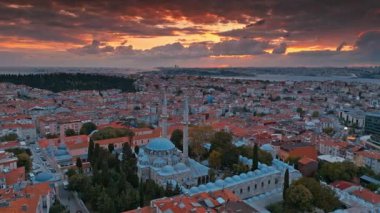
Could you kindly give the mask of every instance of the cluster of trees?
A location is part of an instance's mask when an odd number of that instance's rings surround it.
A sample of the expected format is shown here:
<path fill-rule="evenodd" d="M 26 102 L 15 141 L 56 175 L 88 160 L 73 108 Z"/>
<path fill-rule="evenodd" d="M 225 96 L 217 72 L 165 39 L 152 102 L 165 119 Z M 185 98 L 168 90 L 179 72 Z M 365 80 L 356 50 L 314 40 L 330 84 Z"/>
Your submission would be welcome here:
<path fill-rule="evenodd" d="M 289 179 L 285 180 L 284 185 L 284 201 L 281 203 L 277 203 L 269 206 L 268 210 L 274 213 L 301 212 L 313 212 L 317 208 L 326 212 L 331 212 L 343 206 L 342 205 L 339 200 L 331 189 L 326 186 L 322 185 L 316 180 L 313 178 L 302 178 L 292 183 L 289 187 L 288 183 Z M 285 175 L 285 179 L 290 177 Z"/>
<path fill-rule="evenodd" d="M 96 132 L 92 135 L 92 139 L 95 140 L 100 140 L 113 138 L 122 137 L 126 137 L 126 136 L 130 137 L 130 139 L 131 141 L 134 135 L 133 131 L 130 130 L 125 128 L 117 128 L 107 127 L 105 128 L 100 130 Z"/>
<path fill-rule="evenodd" d="M 0 142 L 13 141 L 17 140 L 18 136 L 16 135 L 18 134 L 12 133 L 5 135 L 1 137 L 0 138 Z"/>
<path fill-rule="evenodd" d="M 335 182 L 333 181 L 339 180 L 352 181 L 354 178 L 358 176 L 359 168 L 353 163 L 351 162 L 345 161 L 343 162 L 332 163 L 324 162 L 326 163 L 321 163 L 320 167 L 318 171 L 318 175 L 320 179 L 328 183 Z"/>
<path fill-rule="evenodd" d="M 311 211 L 314 207 L 321 209 L 325 212 L 331 212 L 341 207 L 342 205 L 339 200 L 331 189 L 326 186 L 321 185 L 319 182 L 312 178 L 302 178 L 291 184 L 291 185 L 286 191 L 284 203 L 287 209 L 292 209 L 297 210 L 292 212 L 303 211 Z"/>
<path fill-rule="evenodd" d="M 211 168 L 216 169 L 223 169 L 231 171 L 235 174 L 249 171 L 249 166 L 242 164 L 239 160 L 239 155 L 240 155 L 253 159 L 253 164 L 251 167 L 252 171 L 258 168 L 258 162 L 265 163 L 271 165 L 273 159 L 272 158 L 271 154 L 259 149 L 256 144 L 253 149 L 247 146 L 237 147 L 232 143 L 232 136 L 230 133 L 223 131 L 219 131 L 214 134 L 213 138 L 211 138 L 211 148 L 209 154 L 209 164 Z"/>
<path fill-rule="evenodd" d="M 54 92 L 58 92 L 70 90 L 100 90 L 115 89 L 119 89 L 126 92 L 136 92 L 134 85 L 135 80 L 130 78 L 122 77 L 118 76 L 114 76 L 95 74 L 71 73 L 52 73 L 50 74 L 37 74 L 19 75 L 15 75 L 11 74 L 1 75 L 0 82 L 8 82 L 20 85 L 20 84 L 29 86 L 35 88 L 46 89 Z"/>
<path fill-rule="evenodd" d="M 10 148 L 5 151 L 13 153 L 18 159 L 17 163 L 17 167 L 21 167 L 24 166 L 27 173 L 31 171 L 32 163 L 31 157 L 32 153 L 31 153 L 30 149 L 14 148 Z"/>
<path fill-rule="evenodd" d="M 101 148 L 98 144 L 94 145 L 93 139 L 89 142 L 88 157 L 91 164 L 93 173 L 91 177 L 85 175 L 81 171 L 68 173 L 69 179 L 69 189 L 78 192 L 81 197 L 91 210 L 102 213 L 122 212 L 123 211 L 134 209 L 140 206 L 148 205 L 151 200 L 164 196 L 172 196 L 180 193 L 180 188 L 169 184 L 166 189 L 156 184 L 150 180 L 143 182 L 138 179 L 137 172 L 137 160 L 128 143 L 124 143 L 122 151 L 122 160 L 118 159 L 118 153 Z"/>

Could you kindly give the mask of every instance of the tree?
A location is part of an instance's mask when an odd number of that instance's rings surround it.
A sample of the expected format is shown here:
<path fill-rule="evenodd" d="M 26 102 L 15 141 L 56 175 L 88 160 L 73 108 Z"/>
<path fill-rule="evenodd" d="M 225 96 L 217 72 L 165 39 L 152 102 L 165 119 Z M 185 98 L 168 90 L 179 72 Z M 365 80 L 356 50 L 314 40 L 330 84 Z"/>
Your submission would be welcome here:
<path fill-rule="evenodd" d="M 18 136 L 16 135 L 18 134 L 12 133 L 5 135 L 1 137 L 0 138 L 0 142 L 11 141 L 13 141 L 17 140 Z"/>
<path fill-rule="evenodd" d="M 326 186 L 323 186 L 317 181 L 313 178 L 302 178 L 294 182 L 294 185 L 302 185 L 304 186 L 312 193 L 313 197 L 313 205 L 321 209 L 325 212 L 331 212 L 337 209 L 341 206 L 341 204 L 339 200 L 331 189 Z"/>
<path fill-rule="evenodd" d="M 94 123 L 90 122 L 85 122 L 87 123 L 84 123 L 80 129 L 80 134 L 83 135 L 88 135 L 92 133 L 93 131 L 97 129 L 97 127 Z"/>
<path fill-rule="evenodd" d="M 65 130 L 65 136 L 68 136 L 66 137 L 71 136 L 77 135 L 76 134 L 76 132 L 72 129 L 69 129 Z"/>
<path fill-rule="evenodd" d="M 318 118 L 320 115 L 319 111 L 313 111 L 312 116 L 314 118 Z"/>
<path fill-rule="evenodd" d="M 177 148 L 178 149 L 182 151 L 183 147 L 182 143 L 183 135 L 183 131 L 179 129 L 175 129 L 172 134 L 170 138 L 170 139 L 174 144 Z"/>
<path fill-rule="evenodd" d="M 115 212 L 116 209 L 115 208 L 114 202 L 107 193 L 102 193 L 100 197 L 99 197 L 97 202 L 98 210 L 99 213 L 104 213 Z"/>
<path fill-rule="evenodd" d="M 357 166 L 351 162 L 345 161 L 346 162 L 330 163 L 323 163 L 321 167 L 318 172 L 319 176 L 328 183 L 333 182 L 337 180 L 341 180 L 350 181 L 355 177 L 357 176 L 358 170 Z"/>
<path fill-rule="evenodd" d="M 288 190 L 289 186 L 289 171 L 287 168 L 284 175 L 284 181 L 283 185 L 284 183 L 283 190 L 283 198 L 285 201 L 286 197 L 286 191 Z"/>
<path fill-rule="evenodd" d="M 73 168 L 72 168 L 68 169 L 68 171 L 66 173 L 67 177 L 69 178 L 77 173 L 76 172 Z"/>
<path fill-rule="evenodd" d="M 108 144 L 108 149 L 111 154 L 114 150 L 114 144 L 110 143 L 112 144 Z"/>
<path fill-rule="evenodd" d="M 272 164 L 273 158 L 271 154 L 263 150 L 258 150 L 258 161 L 261 163 L 268 164 L 266 165 L 271 166 Z"/>
<path fill-rule="evenodd" d="M 220 131 L 215 133 L 213 138 L 211 140 L 211 150 L 227 150 L 233 146 L 232 143 L 232 134 L 224 131 Z"/>
<path fill-rule="evenodd" d="M 30 171 L 32 163 L 30 157 L 27 153 L 22 153 L 17 155 L 18 160 L 17 163 L 17 167 L 21 167 L 23 166 L 25 167 L 25 171 L 28 173 Z"/>
<path fill-rule="evenodd" d="M 210 154 L 209 159 L 208 159 L 210 167 L 215 169 L 219 169 L 221 166 L 222 158 L 221 160 L 222 155 L 221 153 L 215 150 L 213 150 Z"/>
<path fill-rule="evenodd" d="M 189 144 L 191 152 L 190 153 L 191 156 L 194 157 L 199 160 L 207 153 L 206 149 L 204 148 L 204 144 L 209 143 L 213 137 L 214 135 L 214 131 L 211 126 L 196 126 L 190 128 L 189 135 L 190 141 L 191 143 Z"/>
<path fill-rule="evenodd" d="M 76 161 L 76 165 L 79 170 L 83 169 L 82 168 L 82 161 L 80 157 L 77 157 Z"/>
<path fill-rule="evenodd" d="M 306 211 L 310 211 L 312 208 L 313 195 L 312 194 L 305 186 L 301 185 L 292 185 L 291 187 L 286 190 L 286 194 L 285 203 L 288 207 L 293 208 L 299 210 L 303 212 Z"/>
<path fill-rule="evenodd" d="M 94 156 L 94 151 L 95 147 L 94 142 L 91 138 L 89 142 L 88 153 L 88 157 L 87 157 L 89 162 L 92 162 L 93 154 Z"/>
<path fill-rule="evenodd" d="M 334 129 L 331 127 L 325 127 L 327 128 L 323 128 L 323 131 L 324 133 L 329 135 L 332 136 L 334 132 Z"/>
<path fill-rule="evenodd" d="M 69 211 L 60 203 L 58 199 L 57 198 L 54 202 L 54 204 L 50 207 L 49 212 L 50 213 L 68 213 Z"/>
<path fill-rule="evenodd" d="M 255 143 L 253 150 L 253 156 L 251 170 L 254 171 L 257 169 L 258 169 L 258 158 L 259 160 L 258 151 L 258 145 Z"/>

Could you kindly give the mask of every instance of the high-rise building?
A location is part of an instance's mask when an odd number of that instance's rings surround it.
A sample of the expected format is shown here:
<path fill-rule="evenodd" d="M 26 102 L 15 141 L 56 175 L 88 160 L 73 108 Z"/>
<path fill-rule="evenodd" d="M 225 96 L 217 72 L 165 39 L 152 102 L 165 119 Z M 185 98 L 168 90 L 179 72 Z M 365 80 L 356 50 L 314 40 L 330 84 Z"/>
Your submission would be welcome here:
<path fill-rule="evenodd" d="M 367 113 L 365 117 L 365 131 L 367 134 L 371 134 L 371 142 L 375 144 L 380 146 L 380 112 L 376 112 L 378 113 Z"/>

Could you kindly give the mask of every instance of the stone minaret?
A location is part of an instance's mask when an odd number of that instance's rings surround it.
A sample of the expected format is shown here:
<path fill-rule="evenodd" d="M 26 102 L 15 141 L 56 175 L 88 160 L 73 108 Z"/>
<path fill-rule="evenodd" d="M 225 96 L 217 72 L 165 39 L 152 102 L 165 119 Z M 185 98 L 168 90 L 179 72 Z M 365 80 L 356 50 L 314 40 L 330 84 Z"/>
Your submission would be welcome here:
<path fill-rule="evenodd" d="M 184 106 L 183 123 L 184 126 L 183 131 L 183 160 L 186 162 L 188 159 L 188 148 L 189 138 L 188 127 L 190 122 L 189 121 L 189 110 L 188 101 L 188 97 L 185 97 Z"/>
<path fill-rule="evenodd" d="M 162 127 L 162 134 L 161 136 L 165 138 L 169 137 L 168 136 L 168 126 L 167 122 L 169 115 L 168 117 L 167 102 L 166 94 L 164 94 L 163 106 L 162 111 L 161 117 Z"/>

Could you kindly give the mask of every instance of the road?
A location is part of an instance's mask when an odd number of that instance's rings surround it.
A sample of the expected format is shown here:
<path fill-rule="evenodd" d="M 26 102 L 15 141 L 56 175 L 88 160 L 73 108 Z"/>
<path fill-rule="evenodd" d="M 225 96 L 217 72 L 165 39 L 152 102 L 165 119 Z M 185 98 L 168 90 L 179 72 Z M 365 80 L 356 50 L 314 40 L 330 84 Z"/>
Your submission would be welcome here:
<path fill-rule="evenodd" d="M 33 156 L 33 167 L 39 167 L 32 170 L 35 175 L 40 172 L 44 172 L 51 173 L 51 168 L 54 168 L 56 171 L 56 173 L 52 173 L 54 177 L 54 180 L 57 198 L 60 200 L 61 204 L 67 207 L 70 213 L 74 213 L 79 212 L 87 213 L 88 211 L 81 200 L 75 196 L 73 192 L 64 189 L 63 184 L 63 179 L 64 175 L 58 167 L 54 160 L 50 158 L 44 150 L 40 150 L 37 144 L 29 145 L 31 151 Z M 45 158 L 47 161 L 43 161 L 41 157 Z"/>

